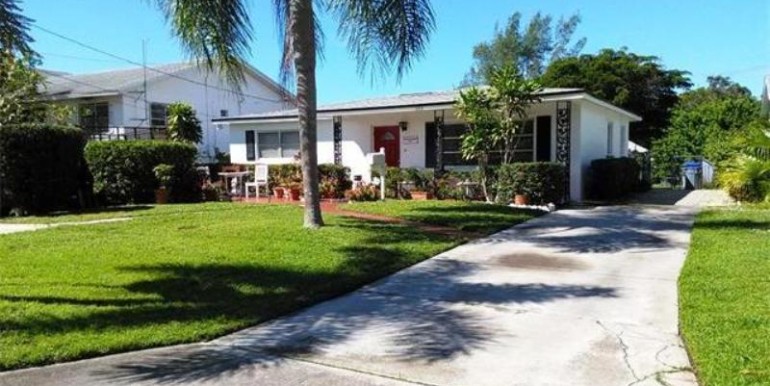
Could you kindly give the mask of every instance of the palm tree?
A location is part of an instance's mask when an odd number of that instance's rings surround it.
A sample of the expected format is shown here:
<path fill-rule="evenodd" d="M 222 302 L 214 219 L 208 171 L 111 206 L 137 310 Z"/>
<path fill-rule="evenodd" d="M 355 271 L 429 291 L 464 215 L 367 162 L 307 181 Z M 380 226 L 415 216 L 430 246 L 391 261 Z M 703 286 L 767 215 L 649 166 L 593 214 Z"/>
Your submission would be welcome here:
<path fill-rule="evenodd" d="M 414 60 L 422 55 L 435 25 L 430 0 L 272 0 L 283 46 L 283 56 L 281 65 L 282 79 L 286 82 L 295 78 L 300 134 L 301 162 L 305 200 L 304 226 L 314 228 L 323 225 L 320 209 L 316 140 L 316 114 L 317 100 L 315 72 L 317 55 L 322 48 L 322 33 L 316 8 L 335 16 L 339 24 L 338 34 L 347 40 L 349 48 L 358 61 L 361 75 L 373 68 L 385 71 L 395 69 L 399 79 L 411 66 Z M 156 0 L 170 22 L 172 29 L 192 57 L 204 59 L 210 69 L 217 68 L 235 85 L 243 80 L 242 64 L 249 50 L 252 34 L 251 20 L 245 0 Z"/>
<path fill-rule="evenodd" d="M 29 25 L 32 20 L 22 15 L 18 4 L 19 0 L 0 0 L 0 51 L 9 56 L 19 53 L 29 56 L 35 54 L 29 45 L 33 40 L 28 33 Z"/>

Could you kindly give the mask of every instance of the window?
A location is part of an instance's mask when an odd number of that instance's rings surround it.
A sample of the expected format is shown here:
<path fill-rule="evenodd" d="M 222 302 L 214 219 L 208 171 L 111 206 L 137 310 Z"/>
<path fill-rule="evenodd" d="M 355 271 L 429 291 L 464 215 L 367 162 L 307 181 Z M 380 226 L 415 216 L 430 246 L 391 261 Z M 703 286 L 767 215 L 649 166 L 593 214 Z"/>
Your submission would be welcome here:
<path fill-rule="evenodd" d="M 109 127 L 109 107 L 108 103 L 95 103 L 91 104 L 82 104 L 78 106 L 79 126 L 87 132 L 92 133 L 105 132 Z"/>
<path fill-rule="evenodd" d="M 259 158 L 292 158 L 299 155 L 300 148 L 299 131 L 283 131 L 281 132 L 263 132 L 257 133 L 257 150 Z"/>
<path fill-rule="evenodd" d="M 620 128 L 620 145 L 619 149 L 620 151 L 620 155 L 623 156 L 627 155 L 628 143 L 628 135 L 627 126 L 625 125 L 621 125 Z"/>
<path fill-rule="evenodd" d="M 247 161 L 254 161 L 256 157 L 255 150 L 255 133 L 252 129 L 245 132 L 246 151 L 246 155 Z"/>
<path fill-rule="evenodd" d="M 613 155 L 614 146 L 614 141 L 613 137 L 614 135 L 614 131 L 613 122 L 608 122 L 607 125 L 607 155 Z"/>
<path fill-rule="evenodd" d="M 160 103 L 150 103 L 150 127 L 166 127 L 167 109 L 167 105 Z"/>
<path fill-rule="evenodd" d="M 258 137 L 257 141 L 258 145 L 258 158 L 280 158 L 280 132 L 261 132 L 263 133 L 258 133 Z"/>
<path fill-rule="evenodd" d="M 462 140 L 462 136 L 468 126 L 461 124 L 447 124 L 443 126 L 443 134 L 441 146 L 442 154 L 442 162 L 444 166 L 455 166 L 476 165 L 478 161 L 464 159 L 461 152 Z M 514 147 L 512 158 L 512 162 L 532 162 L 534 159 L 534 120 L 527 120 L 515 136 L 513 141 Z M 435 125 L 429 121 L 426 125 L 426 163 L 426 167 L 435 167 L 435 154 L 437 147 L 435 143 L 436 133 Z M 493 151 L 490 155 L 490 164 L 501 164 L 504 152 L 502 144 L 499 150 Z"/>
<path fill-rule="evenodd" d="M 300 151 L 300 140 L 298 131 L 289 131 L 285 132 L 281 132 L 281 142 L 282 158 L 292 158 L 299 155 Z"/>
<path fill-rule="evenodd" d="M 223 109 L 221 110 L 220 111 L 220 117 L 228 117 L 229 115 L 229 111 L 227 109 Z"/>

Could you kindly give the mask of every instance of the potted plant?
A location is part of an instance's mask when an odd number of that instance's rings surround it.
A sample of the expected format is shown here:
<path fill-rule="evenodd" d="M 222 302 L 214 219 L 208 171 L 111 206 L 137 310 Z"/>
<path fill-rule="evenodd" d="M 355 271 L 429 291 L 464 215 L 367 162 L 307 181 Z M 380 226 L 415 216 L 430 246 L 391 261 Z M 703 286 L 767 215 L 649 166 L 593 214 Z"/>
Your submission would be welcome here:
<path fill-rule="evenodd" d="M 164 164 L 158 164 L 153 170 L 159 187 L 155 191 L 156 204 L 167 204 L 169 199 L 170 191 L 170 184 L 173 177 L 173 172 L 174 168 L 172 165 Z"/>
<path fill-rule="evenodd" d="M 294 181 L 289 184 L 288 188 L 289 194 L 289 198 L 293 201 L 300 201 L 301 186 L 301 182 Z"/>
<path fill-rule="evenodd" d="M 529 183 L 527 173 L 521 171 L 517 173 L 516 178 L 512 182 L 512 186 L 514 193 L 514 205 L 530 205 Z"/>
<path fill-rule="evenodd" d="M 274 186 L 273 189 L 274 196 L 275 198 L 280 200 L 284 199 L 285 194 L 285 190 L 284 187 L 280 186 Z"/>

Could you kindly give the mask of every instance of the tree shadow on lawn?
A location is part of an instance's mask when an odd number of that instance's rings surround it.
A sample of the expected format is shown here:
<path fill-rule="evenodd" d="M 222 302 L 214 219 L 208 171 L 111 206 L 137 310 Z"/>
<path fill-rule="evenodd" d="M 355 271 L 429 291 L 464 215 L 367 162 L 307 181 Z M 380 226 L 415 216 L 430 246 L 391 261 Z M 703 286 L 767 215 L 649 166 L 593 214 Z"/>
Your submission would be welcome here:
<path fill-rule="evenodd" d="M 756 231 L 770 231 L 770 219 L 766 220 L 751 220 L 747 219 L 743 220 L 733 219 L 703 218 L 696 222 L 694 229 L 707 229 L 720 230 L 743 231 L 747 230 Z"/>
<path fill-rule="evenodd" d="M 615 296 L 615 288 L 569 285 L 551 286 L 538 283 L 498 285 L 465 281 L 480 268 L 472 263 L 435 259 L 331 302 L 322 303 L 299 313 L 190 349 L 134 355 L 91 374 L 104 379 L 130 382 L 151 381 L 162 383 L 212 380 L 247 367 L 279 365 L 282 357 L 320 354 L 331 346 L 343 343 L 371 325 L 383 325 L 387 332 L 388 347 L 382 347 L 382 355 L 393 360 L 430 362 L 445 360 L 468 353 L 494 340 L 499 332 L 466 306 L 471 305 L 507 306 L 524 303 L 543 303 L 572 298 Z M 346 220 L 330 226 L 352 226 L 369 229 L 373 235 L 357 244 L 339 247 L 338 251 L 348 257 L 338 269 L 328 272 L 255 265 L 212 264 L 192 265 L 163 264 L 125 267 L 128 271 L 153 273 L 153 278 L 124 285 L 126 290 L 149 298 L 143 304 L 141 299 L 126 306 L 103 299 L 89 300 L 64 298 L 18 299 L 45 303 L 104 306 L 118 306 L 71 318 L 52 318 L 46 316 L 4 324 L 4 330 L 40 334 L 51 334 L 84 331 L 104 331 L 163 324 L 226 319 L 239 327 L 256 324 L 347 292 L 427 257 L 412 249 L 410 243 L 417 241 L 447 240 L 402 226 L 361 221 Z M 148 347 L 140 343 L 124 349 Z M 104 354 L 96 350 L 88 356 Z"/>
<path fill-rule="evenodd" d="M 474 204 L 467 206 L 456 206 L 421 208 L 414 208 L 413 212 L 403 215 L 406 220 L 429 224 L 449 226 L 465 231 L 474 232 L 481 232 L 489 234 L 508 228 L 521 222 L 544 214 L 544 211 L 513 208 L 507 206 L 490 204 Z"/>

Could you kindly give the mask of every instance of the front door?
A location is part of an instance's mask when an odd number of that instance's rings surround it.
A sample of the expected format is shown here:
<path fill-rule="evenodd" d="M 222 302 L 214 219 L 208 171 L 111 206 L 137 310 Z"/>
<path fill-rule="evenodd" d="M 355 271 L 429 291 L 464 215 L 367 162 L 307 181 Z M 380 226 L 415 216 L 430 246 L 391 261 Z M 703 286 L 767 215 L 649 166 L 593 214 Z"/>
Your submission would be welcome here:
<path fill-rule="evenodd" d="M 382 126 L 374 128 L 374 147 L 376 152 L 383 148 L 385 149 L 385 157 L 387 166 L 396 167 L 400 167 L 400 130 L 398 126 Z"/>

